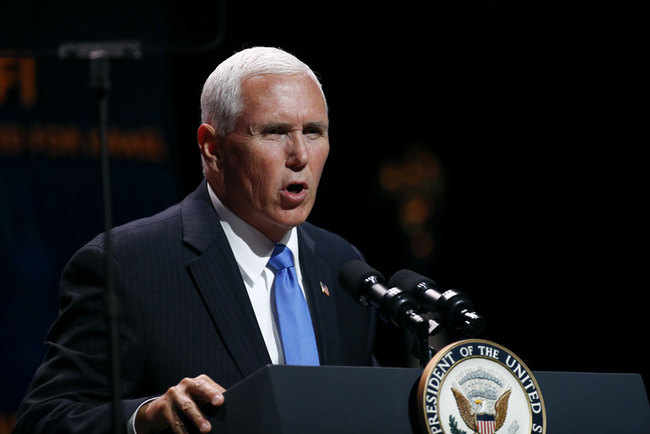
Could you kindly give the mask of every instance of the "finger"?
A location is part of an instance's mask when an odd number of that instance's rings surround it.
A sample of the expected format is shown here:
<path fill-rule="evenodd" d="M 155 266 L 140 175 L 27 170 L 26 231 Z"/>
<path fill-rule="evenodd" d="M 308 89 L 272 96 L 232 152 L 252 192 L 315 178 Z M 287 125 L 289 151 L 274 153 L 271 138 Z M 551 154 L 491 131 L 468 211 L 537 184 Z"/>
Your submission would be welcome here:
<path fill-rule="evenodd" d="M 191 379 L 187 378 L 181 381 L 184 387 L 186 387 L 187 392 L 193 396 L 193 397 L 202 401 L 209 402 L 215 406 L 221 405 L 224 401 L 223 392 L 226 390 L 208 376 L 203 374 Z"/>
<path fill-rule="evenodd" d="M 162 408 L 163 415 L 167 421 L 170 427 L 174 434 L 187 434 L 188 432 L 183 422 L 180 418 L 175 409 L 174 395 L 178 392 L 173 388 L 169 390 L 169 394 L 170 398 Z"/>
<path fill-rule="evenodd" d="M 211 429 L 211 425 L 194 401 L 186 394 L 182 394 L 174 397 L 177 408 L 184 413 L 195 426 L 202 432 L 209 432 Z"/>
<path fill-rule="evenodd" d="M 174 402 L 171 396 L 174 392 L 173 388 L 170 388 L 167 394 L 148 404 L 145 412 L 149 421 L 146 432 L 157 432 L 168 426 L 174 434 L 184 434 L 188 432 L 185 426 L 176 411 Z M 137 432 L 141 432 L 141 427 L 136 426 Z"/>
<path fill-rule="evenodd" d="M 189 433 L 186 428 L 182 421 L 180 419 L 176 419 L 172 425 L 171 424 L 172 431 L 176 434 L 189 434 Z"/>
<path fill-rule="evenodd" d="M 166 394 L 141 406 L 137 412 L 135 421 L 137 433 L 147 433 L 158 432 L 168 427 L 173 427 L 174 421 L 177 417 L 173 408 L 173 404 L 171 398 Z"/>
<path fill-rule="evenodd" d="M 136 416 L 136 427 L 139 432 L 146 432 L 157 431 L 169 426 L 174 433 L 186 433 L 187 429 L 180 417 L 181 413 L 187 416 L 186 423 L 192 422 L 202 433 L 211 431 L 211 425 L 195 401 L 205 401 L 217 406 L 224 402 L 223 393 L 226 390 L 204 374 L 194 378 L 185 378 L 177 385 L 169 388 L 164 395 L 142 406 Z"/>

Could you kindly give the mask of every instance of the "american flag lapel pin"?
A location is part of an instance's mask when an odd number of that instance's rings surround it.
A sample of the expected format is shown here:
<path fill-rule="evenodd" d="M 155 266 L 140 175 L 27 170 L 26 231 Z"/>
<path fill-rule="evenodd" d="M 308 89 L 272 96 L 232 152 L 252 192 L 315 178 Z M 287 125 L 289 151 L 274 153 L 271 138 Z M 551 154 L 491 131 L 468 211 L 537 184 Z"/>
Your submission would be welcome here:
<path fill-rule="evenodd" d="M 328 287 L 322 282 L 320 282 L 321 292 L 327 296 L 330 296 L 330 293 Z"/>

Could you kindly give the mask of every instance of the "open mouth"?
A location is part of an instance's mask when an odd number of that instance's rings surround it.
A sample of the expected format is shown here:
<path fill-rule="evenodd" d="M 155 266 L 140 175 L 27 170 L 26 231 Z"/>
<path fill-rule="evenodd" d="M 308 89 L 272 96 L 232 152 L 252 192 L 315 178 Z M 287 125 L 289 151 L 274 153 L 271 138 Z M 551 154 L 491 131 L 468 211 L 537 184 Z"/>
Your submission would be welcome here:
<path fill-rule="evenodd" d="M 301 183 L 292 183 L 287 186 L 286 189 L 289 193 L 296 194 L 302 192 L 305 188 L 305 186 Z"/>

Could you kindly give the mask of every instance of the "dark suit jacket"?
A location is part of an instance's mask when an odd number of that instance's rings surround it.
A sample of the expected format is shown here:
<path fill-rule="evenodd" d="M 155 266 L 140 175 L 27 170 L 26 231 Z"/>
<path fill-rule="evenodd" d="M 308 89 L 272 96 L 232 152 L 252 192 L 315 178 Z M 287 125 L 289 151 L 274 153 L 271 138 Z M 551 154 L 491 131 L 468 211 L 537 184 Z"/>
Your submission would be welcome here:
<path fill-rule="evenodd" d="M 113 263 L 116 288 L 121 298 L 120 342 L 124 418 L 128 418 L 145 398 L 161 394 L 184 378 L 206 374 L 226 388 L 271 362 L 236 262 L 209 198 L 205 181 L 181 203 L 155 216 L 133 222 L 115 229 Z M 73 256 L 61 277 L 60 314 L 47 337 L 48 351 L 19 410 L 16 433 L 61 432 L 101 433 L 110 430 L 109 360 L 107 356 L 107 328 L 104 314 L 105 256 L 103 236 L 98 236 Z M 322 365 L 370 365 L 374 333 L 374 317 L 371 311 L 354 300 L 340 288 L 337 275 L 341 265 L 347 260 L 360 258 L 359 251 L 338 236 L 306 223 L 298 227 L 300 260 Z M 329 289 L 329 297 L 322 289 L 323 284 Z"/>

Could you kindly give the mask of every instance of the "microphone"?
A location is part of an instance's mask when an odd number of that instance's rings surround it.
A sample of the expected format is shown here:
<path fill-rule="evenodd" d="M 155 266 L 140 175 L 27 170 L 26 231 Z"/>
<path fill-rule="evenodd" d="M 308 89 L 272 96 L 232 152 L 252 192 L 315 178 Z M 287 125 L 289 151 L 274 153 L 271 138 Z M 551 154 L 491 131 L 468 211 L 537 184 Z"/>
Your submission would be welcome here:
<path fill-rule="evenodd" d="M 365 305 L 371 305 L 378 309 L 380 316 L 384 321 L 389 322 L 398 327 L 402 327 L 420 337 L 426 337 L 438 326 L 435 322 L 424 318 L 417 313 L 418 304 L 413 295 L 395 287 L 389 289 L 384 286 L 384 276 L 364 262 L 357 260 L 353 260 L 344 264 L 339 273 L 339 280 L 343 288 L 351 295 Z"/>
<path fill-rule="evenodd" d="M 449 326 L 460 331 L 464 335 L 468 337 L 475 337 L 482 331 L 485 325 L 484 318 L 473 311 L 473 306 L 468 297 L 454 290 L 448 290 L 442 293 L 438 289 L 438 285 L 432 280 L 412 271 L 404 269 L 397 272 L 390 279 L 389 286 L 397 286 L 414 295 L 419 304 L 424 308 L 433 313 L 434 319 L 443 326 Z"/>

